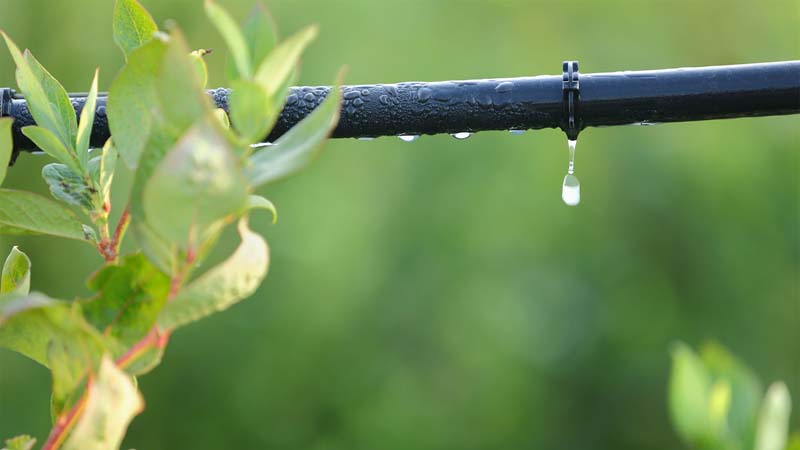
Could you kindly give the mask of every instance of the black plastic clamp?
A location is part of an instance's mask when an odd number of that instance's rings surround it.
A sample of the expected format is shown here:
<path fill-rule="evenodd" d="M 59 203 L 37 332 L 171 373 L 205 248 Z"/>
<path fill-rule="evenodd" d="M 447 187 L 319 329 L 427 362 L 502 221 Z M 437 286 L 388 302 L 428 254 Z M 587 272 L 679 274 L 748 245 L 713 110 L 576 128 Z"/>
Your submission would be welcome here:
<path fill-rule="evenodd" d="M 564 61 L 562 67 L 563 71 L 562 78 L 563 106 L 563 116 L 561 127 L 566 134 L 569 140 L 576 140 L 582 128 L 582 122 L 580 119 L 580 85 L 579 66 L 578 61 Z"/>

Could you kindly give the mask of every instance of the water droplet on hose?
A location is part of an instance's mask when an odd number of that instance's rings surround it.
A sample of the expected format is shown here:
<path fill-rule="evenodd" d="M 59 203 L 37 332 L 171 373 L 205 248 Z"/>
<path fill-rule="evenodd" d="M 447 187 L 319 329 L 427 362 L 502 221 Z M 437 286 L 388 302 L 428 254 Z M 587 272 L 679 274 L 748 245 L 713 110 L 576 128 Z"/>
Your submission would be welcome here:
<path fill-rule="evenodd" d="M 402 135 L 398 136 L 399 139 L 405 142 L 412 142 L 417 140 L 421 136 L 417 135 Z"/>
<path fill-rule="evenodd" d="M 509 132 L 513 135 L 520 135 L 524 134 L 526 130 L 518 129 L 510 129 Z"/>
<path fill-rule="evenodd" d="M 468 132 L 461 132 L 457 133 L 451 134 L 452 137 L 459 140 L 464 140 L 472 136 L 472 133 Z"/>
<path fill-rule="evenodd" d="M 565 177 L 562 186 L 562 199 L 564 203 L 570 206 L 577 206 L 580 202 L 580 183 L 578 179 L 574 174 L 574 163 L 576 144 L 576 140 L 568 140 L 569 156 L 569 162 L 567 175 Z"/>

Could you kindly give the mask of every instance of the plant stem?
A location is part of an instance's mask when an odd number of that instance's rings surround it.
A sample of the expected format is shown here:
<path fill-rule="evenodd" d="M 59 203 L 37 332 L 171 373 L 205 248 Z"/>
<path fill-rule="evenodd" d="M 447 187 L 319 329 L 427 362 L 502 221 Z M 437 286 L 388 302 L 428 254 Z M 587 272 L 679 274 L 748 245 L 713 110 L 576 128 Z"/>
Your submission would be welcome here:
<path fill-rule="evenodd" d="M 66 438 L 68 433 L 75 424 L 82 413 L 88 400 L 89 387 L 91 383 L 91 379 L 87 383 L 87 388 L 79 400 L 69 412 L 59 417 L 47 440 L 41 450 L 56 450 L 62 445 Z"/>
<path fill-rule="evenodd" d="M 164 350 L 168 343 L 172 330 L 161 330 L 154 324 L 148 333 L 119 358 L 114 362 L 120 369 L 124 370 L 132 365 L 150 350 Z M 87 388 L 76 405 L 67 413 L 59 417 L 42 450 L 58 450 L 65 440 L 69 432 L 82 414 L 88 400 L 89 388 L 91 384 L 91 375 L 87 382 Z M 170 290 L 166 301 L 170 301 L 177 296 L 185 281 L 186 274 L 196 259 L 196 252 L 189 248 L 183 265 L 172 277 L 170 283 Z M 120 242 L 130 221 L 130 216 L 127 206 L 115 230 L 114 239 L 108 243 L 113 245 L 105 248 L 114 252 L 114 262 L 118 253 Z"/>
<path fill-rule="evenodd" d="M 123 211 L 115 230 L 113 238 L 111 242 L 111 249 L 115 255 L 115 259 L 118 258 L 119 252 L 120 247 L 125 234 L 130 223 L 131 218 L 128 204 Z"/>

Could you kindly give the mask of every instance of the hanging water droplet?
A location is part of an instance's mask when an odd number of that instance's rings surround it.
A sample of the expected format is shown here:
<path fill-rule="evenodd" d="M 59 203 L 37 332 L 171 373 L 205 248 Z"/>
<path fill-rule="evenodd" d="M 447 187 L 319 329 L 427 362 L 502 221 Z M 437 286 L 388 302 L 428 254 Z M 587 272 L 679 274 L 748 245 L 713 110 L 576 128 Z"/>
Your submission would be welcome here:
<path fill-rule="evenodd" d="M 411 142 L 415 141 L 421 137 L 418 135 L 399 135 L 398 138 L 403 141 L 406 142 Z"/>
<path fill-rule="evenodd" d="M 507 130 L 513 135 L 520 135 L 524 134 L 526 130 L 518 129 L 509 129 L 511 130 Z"/>
<path fill-rule="evenodd" d="M 375 139 L 375 137 L 363 136 L 365 137 L 359 137 L 358 140 L 363 141 L 371 141 Z"/>
<path fill-rule="evenodd" d="M 461 140 L 462 140 L 466 139 L 472 136 L 472 133 L 468 132 L 458 132 L 460 133 L 455 133 L 450 135 L 456 139 Z"/>
<path fill-rule="evenodd" d="M 576 144 L 576 140 L 568 140 L 569 154 L 569 162 L 567 175 L 565 177 L 562 186 L 562 199 L 568 206 L 577 206 L 580 202 L 580 183 L 578 179 L 574 174 L 574 164 Z"/>

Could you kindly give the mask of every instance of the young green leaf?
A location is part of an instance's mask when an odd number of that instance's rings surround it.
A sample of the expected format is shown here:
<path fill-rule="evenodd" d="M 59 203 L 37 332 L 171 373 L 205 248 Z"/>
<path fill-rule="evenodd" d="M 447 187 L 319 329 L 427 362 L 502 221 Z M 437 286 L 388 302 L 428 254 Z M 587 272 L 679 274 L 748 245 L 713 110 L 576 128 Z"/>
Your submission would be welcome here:
<path fill-rule="evenodd" d="M 3 189 L 0 189 L 0 226 L 32 233 L 45 234 L 89 242 L 84 234 L 81 224 L 76 217 L 70 210 L 56 202 L 33 193 Z"/>
<path fill-rule="evenodd" d="M 79 162 L 82 168 L 86 168 L 88 164 L 89 154 L 90 139 L 94 122 L 97 99 L 99 69 L 96 69 L 88 96 L 81 112 L 76 141 L 76 150 Z"/>
<path fill-rule="evenodd" d="M 224 39 L 232 55 L 238 71 L 244 79 L 252 77 L 252 64 L 248 47 L 244 35 L 236 22 L 225 9 L 217 4 L 212 0 L 205 0 L 205 7 L 206 15 Z"/>
<path fill-rule="evenodd" d="M 23 435 L 5 441 L 6 446 L 3 450 L 32 450 L 37 440 L 27 435 Z"/>
<path fill-rule="evenodd" d="M 71 342 L 89 355 L 102 350 L 105 346 L 104 340 L 83 318 L 79 311 L 66 302 L 50 298 L 40 293 L 34 292 L 27 295 L 12 294 L 0 295 L 0 346 L 22 354 L 49 368 L 48 350 L 52 341 Z"/>
<path fill-rule="evenodd" d="M 230 146 L 213 123 L 200 122 L 188 132 L 164 158 L 154 172 L 144 189 L 143 204 L 147 222 L 159 233 L 181 248 L 196 247 L 207 230 L 212 224 L 240 211 L 247 200 L 247 185 Z"/>
<path fill-rule="evenodd" d="M 147 257 L 164 273 L 171 273 L 171 269 L 175 266 L 174 255 L 174 246 L 164 237 L 159 234 L 147 221 L 143 205 L 143 195 L 145 187 L 164 156 L 175 144 L 175 140 L 171 135 L 158 126 L 153 131 L 141 156 L 138 169 L 135 174 L 130 196 L 131 231 Z"/>
<path fill-rule="evenodd" d="M 111 187 L 116 167 L 118 156 L 117 148 L 113 145 L 113 141 L 109 139 L 104 146 L 99 162 L 99 167 L 98 184 L 103 202 L 107 205 L 110 205 Z"/>
<path fill-rule="evenodd" d="M 317 157 L 321 149 L 321 145 L 333 130 L 338 122 L 341 102 L 341 91 L 338 85 L 332 88 L 327 97 L 311 114 L 277 140 L 274 146 L 268 147 L 250 157 L 246 173 L 248 178 L 253 186 L 258 186 L 276 181 L 291 175 L 301 170 Z"/>
<path fill-rule="evenodd" d="M 711 379 L 702 361 L 687 345 L 680 343 L 672 350 L 672 372 L 670 377 L 669 394 L 669 404 L 672 421 L 674 426 L 680 435 L 685 441 L 694 445 L 706 439 L 709 428 L 709 411 L 708 402 L 711 383 Z"/>
<path fill-rule="evenodd" d="M 1 187 L 5 178 L 8 166 L 13 153 L 13 137 L 11 132 L 11 128 L 14 120 L 10 118 L 0 118 L 0 185 Z"/>
<path fill-rule="evenodd" d="M 0 294 L 11 294 L 28 295 L 30 288 L 30 282 L 31 272 L 30 274 L 31 263 L 29 258 L 15 246 L 12 249 L 4 264 L 0 278 Z"/>
<path fill-rule="evenodd" d="M 96 293 L 94 297 L 81 303 L 85 317 L 97 329 L 114 338 L 127 348 L 146 336 L 155 322 L 157 316 L 167 298 L 170 287 L 170 279 L 155 267 L 140 252 L 126 257 L 117 265 L 109 265 L 94 274 L 87 284 L 90 289 Z"/>
<path fill-rule="evenodd" d="M 24 55 L 9 37 L 1 31 L 7 46 L 17 66 L 17 82 L 20 89 L 25 96 L 31 113 L 37 124 L 53 132 L 65 148 L 73 148 L 77 128 L 75 112 L 65 90 L 38 62 L 27 50 Z"/>
<path fill-rule="evenodd" d="M 135 168 L 156 124 L 153 115 L 153 108 L 159 101 L 154 82 L 160 71 L 166 50 L 166 43 L 160 39 L 152 39 L 151 41 L 130 53 L 127 64 L 112 83 L 107 104 L 107 109 L 110 130 L 114 138 L 115 147 L 119 150 L 120 155 L 128 167 Z"/>
<path fill-rule="evenodd" d="M 158 29 L 156 24 L 152 17 L 140 3 L 136 0 L 117 0 L 114 10 L 113 17 L 113 31 L 114 41 L 123 52 L 127 58 L 136 49 L 143 46 L 150 40 Z"/>
<path fill-rule="evenodd" d="M 71 151 L 49 130 L 39 126 L 28 126 L 21 129 L 23 134 L 29 138 L 39 148 L 58 161 L 68 166 L 77 174 L 83 173 L 81 167 L 75 154 Z"/>
<path fill-rule="evenodd" d="M 241 29 L 248 47 L 249 54 L 253 67 L 258 67 L 276 45 L 278 40 L 277 32 L 277 28 L 272 17 L 262 2 L 257 2 Z M 238 80 L 247 77 L 237 69 L 236 61 L 232 58 L 229 58 L 226 65 L 226 73 L 229 80 Z"/>
<path fill-rule="evenodd" d="M 267 136 L 267 132 L 271 129 L 278 115 L 273 111 L 270 97 L 260 85 L 252 81 L 238 80 L 232 83 L 232 91 L 229 97 L 230 118 L 233 126 L 244 143 L 249 144 L 259 142 Z"/>
<path fill-rule="evenodd" d="M 297 33 L 278 45 L 260 65 L 254 77 L 270 95 L 274 96 L 285 83 L 285 80 L 289 77 L 295 69 L 305 48 L 315 39 L 318 33 L 318 27 L 314 25 L 306 28 Z"/>
<path fill-rule="evenodd" d="M 161 329 L 170 330 L 200 319 L 218 311 L 224 310 L 253 294 L 267 274 L 269 258 L 268 248 L 265 240 L 248 228 L 247 221 L 243 218 L 239 223 L 238 229 L 242 240 L 235 252 L 225 261 L 207 272 L 189 284 L 171 301 L 163 309 L 158 319 L 158 324 Z"/>
<path fill-rule="evenodd" d="M 720 345 L 715 343 L 708 343 L 701 348 L 700 356 L 713 379 L 724 380 L 730 385 L 730 401 L 729 410 L 726 415 L 727 428 L 726 432 L 732 435 L 733 439 L 739 442 L 753 442 L 755 430 L 756 419 L 760 402 L 763 395 L 763 387 L 755 374 L 747 367 L 733 356 L 730 352 Z"/>
<path fill-rule="evenodd" d="M 49 186 L 51 194 L 56 198 L 69 204 L 79 206 L 88 212 L 93 211 L 93 194 L 94 188 L 87 185 L 85 179 L 64 164 L 52 163 L 43 167 L 42 172 L 42 176 Z"/>
<path fill-rule="evenodd" d="M 755 443 L 755 450 L 782 450 L 786 448 L 788 438 L 790 414 L 791 410 L 791 399 L 788 389 L 784 383 L 780 382 L 771 385 L 766 394 L 762 403 L 758 421 Z"/>
<path fill-rule="evenodd" d="M 102 360 L 98 374 L 88 386 L 86 403 L 79 419 L 63 446 L 63 450 L 115 450 L 119 448 L 128 426 L 134 417 L 144 409 L 144 402 L 136 388 L 132 377 L 116 367 L 111 358 L 107 356 Z"/>
<path fill-rule="evenodd" d="M 206 118 L 211 113 L 212 109 L 210 98 L 201 86 L 190 52 L 183 36 L 176 28 L 171 34 L 164 57 L 161 71 L 156 81 L 157 98 L 159 102 L 159 109 L 163 116 L 164 124 L 176 137 L 180 136 L 199 120 Z"/>
<path fill-rule="evenodd" d="M 269 211 L 272 215 L 273 219 L 272 223 L 274 224 L 277 223 L 278 217 L 278 213 L 276 208 L 274 204 L 269 200 L 261 196 L 257 195 L 249 195 L 247 203 L 247 211 L 251 211 L 255 209 L 261 209 Z"/>

